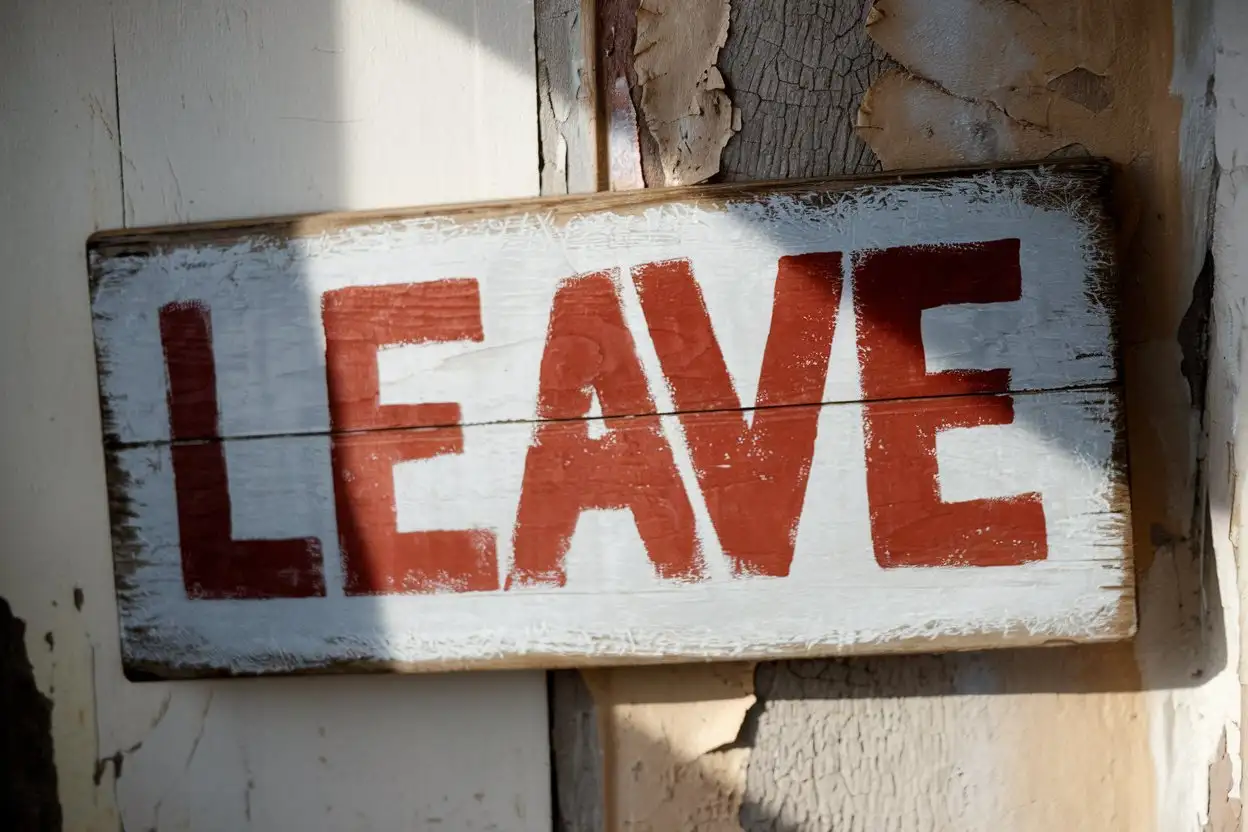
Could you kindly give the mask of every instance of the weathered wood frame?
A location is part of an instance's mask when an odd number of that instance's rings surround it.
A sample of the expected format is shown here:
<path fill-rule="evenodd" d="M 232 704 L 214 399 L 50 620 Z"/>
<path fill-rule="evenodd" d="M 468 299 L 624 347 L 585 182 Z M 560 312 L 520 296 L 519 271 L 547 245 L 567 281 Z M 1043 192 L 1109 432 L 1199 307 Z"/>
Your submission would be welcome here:
<path fill-rule="evenodd" d="M 934 170 L 841 179 L 663 189 L 585 196 L 508 201 L 395 211 L 314 215 L 96 233 L 88 247 L 93 271 L 93 295 L 99 288 L 104 263 L 120 259 L 134 261 L 173 248 L 262 240 L 271 241 L 309 237 L 364 224 L 380 227 L 403 220 L 437 218 L 448 221 L 468 222 L 502 216 L 539 215 L 555 225 L 577 216 L 604 211 L 623 216 L 654 206 L 674 203 L 714 207 L 786 195 L 816 207 L 850 190 L 859 195 L 895 185 L 933 186 L 974 173 L 1025 174 L 1021 179 L 1050 170 L 1068 175 L 1072 187 L 1083 188 L 1074 200 L 1070 191 L 1054 196 L 1032 185 L 1027 198 L 1039 205 L 1053 199 L 1094 228 L 1097 248 L 1111 251 L 1106 203 L 1109 167 L 1101 161 L 1069 161 L 1045 165 Z M 474 668 L 564 667 L 696 660 L 730 655 L 682 654 L 630 657 L 532 653 L 475 660 L 446 659 L 417 662 L 369 660 L 338 660 L 284 668 L 279 672 L 414 671 Z M 776 644 L 766 650 L 732 653 L 731 658 L 765 658 L 960 650 L 1053 643 L 1047 633 L 1017 630 L 1006 632 L 970 632 L 926 638 L 904 638 L 868 644 Z M 137 589 L 131 576 L 141 562 L 140 545 L 130 525 L 134 515 L 127 498 L 127 475 L 116 459 L 120 448 L 136 445 L 119 434 L 106 396 L 102 396 L 118 588 L 123 601 Z M 1122 558 L 1129 563 L 1130 541 L 1124 433 L 1120 406 L 1113 457 L 1118 496 L 1114 498 L 1122 513 Z M 128 656 L 128 670 L 136 675 L 174 676 L 240 672 L 229 668 L 134 660 Z M 1135 608 L 1131 585 L 1112 588 L 1122 593 L 1117 619 L 1090 640 L 1123 638 L 1134 632 Z M 1113 259 L 1106 255 L 1089 274 L 1098 302 L 1113 306 L 1117 296 Z M 97 340 L 102 385 L 110 372 L 111 358 Z M 1116 322 L 1110 341 L 1117 351 Z M 1037 388 L 1010 388 L 1016 394 Z M 135 630 L 128 638 L 145 638 Z M 1115 351 L 1114 368 L 1121 368 Z"/>

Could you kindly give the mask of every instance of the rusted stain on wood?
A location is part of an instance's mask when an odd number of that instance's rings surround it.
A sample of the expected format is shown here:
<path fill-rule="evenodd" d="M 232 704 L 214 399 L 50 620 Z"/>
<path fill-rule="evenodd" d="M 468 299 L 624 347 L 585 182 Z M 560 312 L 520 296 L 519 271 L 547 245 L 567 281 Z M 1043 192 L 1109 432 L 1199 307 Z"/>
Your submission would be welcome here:
<path fill-rule="evenodd" d="M 600 119 L 605 128 L 599 133 L 601 168 L 599 190 L 624 191 L 644 188 L 648 182 L 653 185 L 663 182 L 662 169 L 657 160 L 657 144 L 644 121 L 639 123 L 640 94 L 634 62 L 637 33 L 637 16 L 640 0 L 594 0 L 597 26 L 598 76 L 600 80 Z"/>

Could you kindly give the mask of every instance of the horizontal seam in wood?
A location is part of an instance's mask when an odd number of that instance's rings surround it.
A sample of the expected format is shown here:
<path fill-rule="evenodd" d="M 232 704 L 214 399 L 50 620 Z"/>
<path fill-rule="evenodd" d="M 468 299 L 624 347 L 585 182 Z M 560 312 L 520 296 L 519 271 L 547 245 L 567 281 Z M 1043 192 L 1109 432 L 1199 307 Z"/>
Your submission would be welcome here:
<path fill-rule="evenodd" d="M 767 410 L 771 411 L 802 408 L 936 401 L 973 397 L 1036 396 L 1055 393 L 1100 391 L 1122 393 L 1121 380 L 1114 380 L 1071 385 L 1055 388 L 1026 388 L 997 392 L 971 392 L 921 396 L 791 403 L 746 407 L 661 411 L 607 416 L 535 419 L 504 419 L 481 422 L 463 422 L 356 429 L 347 429 L 265 434 L 239 434 L 226 436 L 149 440 L 125 442 L 108 439 L 104 443 L 107 450 L 128 450 L 147 447 L 175 446 L 224 442 L 334 436 L 381 435 L 397 432 L 504 425 L 543 424 L 620 421 L 640 418 L 681 416 L 695 414 L 721 414 L 742 413 Z M 418 406 L 432 403 L 412 402 L 386 406 Z"/>

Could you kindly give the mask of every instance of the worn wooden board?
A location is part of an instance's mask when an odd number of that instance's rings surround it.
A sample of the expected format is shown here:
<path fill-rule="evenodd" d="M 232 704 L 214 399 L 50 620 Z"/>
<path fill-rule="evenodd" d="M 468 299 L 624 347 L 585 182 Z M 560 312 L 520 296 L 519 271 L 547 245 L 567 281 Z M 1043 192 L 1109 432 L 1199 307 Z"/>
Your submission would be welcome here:
<path fill-rule="evenodd" d="M 1101 163 L 1083 162 L 1011 169 L 676 190 L 363 214 L 333 215 L 104 233 L 89 243 L 125 661 L 131 669 L 157 675 L 572 665 L 947 649 L 1125 638 L 1135 627 L 1115 317 L 1116 289 Z"/>

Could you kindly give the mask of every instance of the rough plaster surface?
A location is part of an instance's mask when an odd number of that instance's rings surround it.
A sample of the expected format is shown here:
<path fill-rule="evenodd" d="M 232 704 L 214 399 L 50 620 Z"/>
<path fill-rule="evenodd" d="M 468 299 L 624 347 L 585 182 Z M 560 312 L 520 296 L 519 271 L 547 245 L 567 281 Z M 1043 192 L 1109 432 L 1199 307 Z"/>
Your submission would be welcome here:
<path fill-rule="evenodd" d="M 757 695 L 764 704 L 753 739 L 741 826 L 751 832 L 805 832 L 809 830 L 927 832 L 950 830 L 1150 830 L 1152 808 L 1131 791 L 1107 787 L 1117 780 L 1149 780 L 1148 739 L 1138 732 L 1105 737 L 1104 719 L 1132 695 L 1115 691 L 1098 694 L 1098 708 L 1079 708 L 1079 682 L 1105 671 L 1130 676 L 1131 667 L 1120 651 L 1098 648 L 1078 655 L 1062 650 L 886 658 L 867 661 L 803 662 L 759 666 Z M 1074 735 L 1098 739 L 1071 742 Z"/>
<path fill-rule="evenodd" d="M 858 132 L 887 168 L 1088 154 L 1108 155 L 1123 167 L 1117 186 L 1124 287 L 1132 460 L 1143 621 L 1136 646 L 987 655 L 831 662 L 759 667 L 759 700 L 741 740 L 752 746 L 740 821 L 749 830 L 1119 829 L 1172 831 L 1232 826 L 1239 796 L 1239 609 L 1235 563 L 1241 502 L 1235 408 L 1242 372 L 1241 223 L 1239 144 L 1247 131 L 1238 106 L 1244 64 L 1245 14 L 1234 0 L 1220 0 L 1215 28 L 1209 2 L 1052 2 L 1000 0 L 881 0 L 871 8 L 848 2 L 763 3 L 738 0 L 732 4 L 729 37 L 718 62 L 743 121 L 721 160 L 726 178 L 851 173 L 873 165 L 873 153 L 852 150 L 837 126 L 865 87 L 872 85 L 858 115 Z M 1219 219 L 1207 439 L 1202 446 L 1199 365 L 1203 293 L 1197 281 L 1205 255 L 1211 170 L 1214 30 L 1218 32 Z M 843 83 L 825 90 L 803 43 L 827 43 Z M 1208 511 L 1198 465 L 1204 447 Z M 670 697 L 689 700 L 674 679 Z"/>
<path fill-rule="evenodd" d="M 727 698 L 707 685 L 726 673 L 743 676 L 748 666 L 667 668 L 665 678 L 637 680 L 611 691 L 603 682 L 590 683 L 616 740 L 605 747 L 613 766 L 609 830 L 699 828 L 803 832 L 807 830 L 929 832 L 952 830 L 1162 830 L 1147 796 L 1121 784 L 1150 781 L 1152 769 L 1148 739 L 1142 732 L 1106 733 L 1137 696 L 1132 657 L 1116 649 L 1095 648 L 1074 654 L 1062 650 L 890 658 L 869 661 L 797 662 L 759 666 L 756 713 L 747 713 L 749 695 Z M 704 724 L 715 724 L 714 739 L 729 738 L 744 716 L 743 728 L 732 746 L 690 755 L 711 745 Z M 1122 677 L 1122 689 L 1093 690 L 1087 686 L 1106 673 Z M 729 825 L 727 811 L 739 805 L 738 826 Z M 635 675 L 635 670 L 614 670 L 614 679 Z M 735 755 L 749 754 L 748 775 Z"/>

